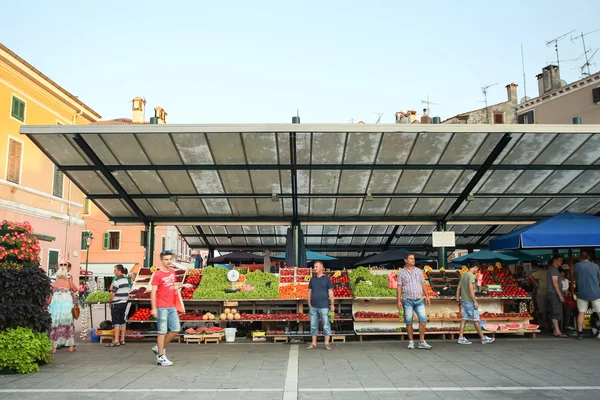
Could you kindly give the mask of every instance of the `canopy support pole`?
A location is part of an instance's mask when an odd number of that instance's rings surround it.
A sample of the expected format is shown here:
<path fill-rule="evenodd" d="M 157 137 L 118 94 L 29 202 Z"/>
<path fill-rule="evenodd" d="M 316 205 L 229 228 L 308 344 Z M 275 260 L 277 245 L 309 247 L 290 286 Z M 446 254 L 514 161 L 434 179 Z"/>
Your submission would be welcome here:
<path fill-rule="evenodd" d="M 444 270 L 447 266 L 447 251 L 446 247 L 439 247 L 438 250 L 438 269 L 442 268 L 443 266 Z M 437 231 L 441 232 L 446 231 L 446 222 L 444 221 L 438 221 L 437 224 Z"/>
<path fill-rule="evenodd" d="M 150 221 L 145 225 L 145 229 L 147 233 L 147 239 L 145 249 L 146 256 L 145 259 L 145 266 L 148 268 L 152 267 L 154 263 L 153 256 L 154 258 L 155 240 L 155 226 L 154 222 Z"/>

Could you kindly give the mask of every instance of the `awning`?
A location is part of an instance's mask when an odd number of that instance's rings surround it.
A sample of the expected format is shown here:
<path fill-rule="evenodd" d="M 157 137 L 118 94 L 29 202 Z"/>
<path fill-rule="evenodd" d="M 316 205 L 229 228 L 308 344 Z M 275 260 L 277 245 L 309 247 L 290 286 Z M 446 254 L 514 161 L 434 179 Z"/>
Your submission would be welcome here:
<path fill-rule="evenodd" d="M 92 271 L 95 277 L 104 276 L 114 276 L 114 269 L 115 265 L 120 264 L 118 263 L 88 263 L 88 271 Z M 120 263 L 122 265 L 126 268 L 129 272 L 136 263 Z M 85 264 L 80 268 L 85 271 Z"/>

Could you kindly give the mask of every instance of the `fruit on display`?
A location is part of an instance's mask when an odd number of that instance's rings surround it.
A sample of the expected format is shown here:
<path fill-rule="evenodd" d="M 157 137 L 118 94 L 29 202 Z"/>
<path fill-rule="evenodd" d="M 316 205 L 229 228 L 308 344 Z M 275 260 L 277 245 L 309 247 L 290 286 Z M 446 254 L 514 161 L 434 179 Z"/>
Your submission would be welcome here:
<path fill-rule="evenodd" d="M 227 279 L 228 270 L 224 268 L 212 267 L 208 267 L 203 270 L 200 283 L 193 296 L 194 299 L 271 299 L 279 297 L 279 280 L 277 276 L 273 274 L 260 271 L 253 271 L 245 275 L 247 285 L 244 287 L 248 290 L 243 290 L 233 293 L 226 293 L 225 289 L 231 289 L 231 283 Z"/>
<path fill-rule="evenodd" d="M 534 330 L 539 328 L 539 325 L 531 324 L 522 324 L 522 327 L 525 329 L 530 330 Z"/>
<path fill-rule="evenodd" d="M 128 319 L 131 321 L 143 321 L 154 320 L 154 317 L 151 316 L 151 309 L 149 308 L 141 308 L 137 310 L 136 310 L 133 315 Z"/>
<path fill-rule="evenodd" d="M 110 300 L 110 292 L 97 291 L 97 292 L 90 293 L 86 298 L 86 303 L 90 304 L 99 303 L 108 303 Z"/>
<path fill-rule="evenodd" d="M 306 299 L 308 296 L 308 284 L 304 283 L 293 284 L 281 285 L 279 288 L 279 298 L 284 299 Z"/>
<path fill-rule="evenodd" d="M 188 272 L 187 273 L 188 277 L 192 276 L 193 277 L 200 277 L 202 274 L 202 270 L 200 269 L 190 269 L 186 271 Z"/>
<path fill-rule="evenodd" d="M 529 312 L 517 313 L 491 313 L 486 311 L 480 314 L 480 317 L 484 319 L 491 318 L 528 318 L 532 316 Z"/>
<path fill-rule="evenodd" d="M 516 286 L 501 286 L 502 292 L 488 292 L 487 295 L 491 297 L 528 297 L 529 295 L 526 290 L 520 287 Z"/>
<path fill-rule="evenodd" d="M 186 313 L 179 316 L 180 321 L 199 321 L 203 319 L 203 312 L 191 311 L 190 312 L 186 312 Z"/>
<path fill-rule="evenodd" d="M 138 273 L 138 276 L 149 276 L 153 273 L 150 268 L 141 268 Z"/>
<path fill-rule="evenodd" d="M 512 277 L 510 271 L 499 263 L 493 266 L 489 266 L 486 270 L 485 267 L 482 271 L 483 278 L 482 283 L 484 285 L 498 284 L 505 285 L 516 285 L 516 279 Z"/>
<path fill-rule="evenodd" d="M 346 275 L 341 275 L 343 276 L 336 277 L 332 277 L 332 283 L 336 284 L 337 283 L 349 283 L 349 277 Z"/>
<path fill-rule="evenodd" d="M 505 325 L 512 330 L 517 330 L 521 328 L 521 324 L 515 323 L 510 323 Z"/>
<path fill-rule="evenodd" d="M 150 299 L 151 291 L 145 287 L 140 287 L 129 292 L 129 298 L 136 299 Z"/>
<path fill-rule="evenodd" d="M 209 312 L 202 316 L 202 320 L 206 321 L 209 320 L 214 320 L 216 319 L 215 315 Z"/>
<path fill-rule="evenodd" d="M 197 286 L 200 282 L 201 281 L 201 277 L 199 276 L 189 276 L 189 274 L 185 280 L 185 283 Z"/>
<path fill-rule="evenodd" d="M 377 312 L 363 311 L 359 311 L 354 314 L 354 318 L 361 319 L 398 319 L 400 314 L 396 313 L 387 313 Z"/>
<path fill-rule="evenodd" d="M 289 277 L 289 276 L 293 277 L 294 275 L 294 269 L 292 268 L 281 268 L 279 273 L 280 277 L 285 277 L 283 276 Z"/>
<path fill-rule="evenodd" d="M 438 293 L 434 291 L 433 290 L 430 285 L 431 284 L 426 284 L 427 289 L 430 297 L 434 297 L 438 296 Z"/>
<path fill-rule="evenodd" d="M 396 297 L 396 289 L 388 289 L 388 279 L 387 275 L 374 275 L 365 267 L 358 267 L 350 272 L 350 276 L 349 277 L 352 294 L 356 297 Z"/>
<path fill-rule="evenodd" d="M 508 331 L 510 328 L 508 326 L 504 325 L 499 325 L 498 328 L 500 331 Z"/>
<path fill-rule="evenodd" d="M 340 286 L 338 287 L 334 287 L 333 289 L 334 297 L 337 298 L 351 298 L 352 294 L 350 288 L 347 286 Z"/>
<path fill-rule="evenodd" d="M 282 313 L 259 314 L 241 313 L 241 320 L 254 321 L 276 320 L 277 321 L 308 321 L 310 318 L 308 314 Z"/>
<path fill-rule="evenodd" d="M 184 287 L 181 292 L 182 298 L 185 300 L 189 300 L 193 299 L 194 290 L 195 292 L 196 288 L 194 287 Z"/>
<path fill-rule="evenodd" d="M 294 277 L 292 276 L 280 276 L 280 283 L 293 283 L 294 281 Z"/>
<path fill-rule="evenodd" d="M 497 324 L 485 324 L 483 328 L 484 330 L 491 331 L 497 331 L 499 327 L 499 325 Z"/>

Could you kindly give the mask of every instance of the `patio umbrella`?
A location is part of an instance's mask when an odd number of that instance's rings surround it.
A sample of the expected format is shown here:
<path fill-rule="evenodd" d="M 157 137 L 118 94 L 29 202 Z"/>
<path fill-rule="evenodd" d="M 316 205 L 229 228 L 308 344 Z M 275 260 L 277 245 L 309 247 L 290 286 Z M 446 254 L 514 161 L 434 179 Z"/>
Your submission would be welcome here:
<path fill-rule="evenodd" d="M 395 261 L 399 261 L 403 260 L 410 254 L 414 254 L 416 262 L 423 261 L 431 261 L 436 259 L 435 257 L 431 257 L 420 254 L 399 249 L 392 249 L 379 254 L 370 256 L 354 264 L 356 266 L 372 264 L 378 264 L 387 263 Z"/>
<path fill-rule="evenodd" d="M 452 262 L 461 262 L 473 260 L 477 261 L 492 262 L 502 261 L 507 262 L 518 262 L 519 260 L 518 258 L 503 254 L 503 253 L 488 251 L 490 250 L 483 250 L 471 253 L 464 256 L 452 259 Z"/>
<path fill-rule="evenodd" d="M 336 260 L 336 258 L 319 253 L 308 250 L 307 249 L 305 253 L 306 255 L 306 260 L 311 261 L 329 261 Z M 286 253 L 285 253 L 271 257 L 274 258 L 281 259 L 285 259 L 286 257 Z"/>
<path fill-rule="evenodd" d="M 231 253 L 217 257 L 215 257 L 208 259 L 207 263 L 211 264 L 220 263 L 222 264 L 227 263 L 232 263 L 236 264 L 245 263 L 261 263 L 265 259 L 261 256 L 254 254 L 240 251 L 236 251 Z"/>

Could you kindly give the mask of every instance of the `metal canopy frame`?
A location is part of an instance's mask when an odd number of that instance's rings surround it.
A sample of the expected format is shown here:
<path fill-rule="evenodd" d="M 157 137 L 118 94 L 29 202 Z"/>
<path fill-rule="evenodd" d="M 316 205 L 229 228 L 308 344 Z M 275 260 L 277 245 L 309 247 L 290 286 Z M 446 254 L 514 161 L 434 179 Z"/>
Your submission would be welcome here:
<path fill-rule="evenodd" d="M 357 254 L 397 247 L 432 252 L 430 234 L 437 226 L 455 230 L 459 248 L 485 248 L 490 238 L 564 210 L 594 214 L 600 212 L 600 125 L 358 125 L 312 124 L 212 125 L 99 125 L 24 126 L 20 129 L 116 224 L 175 224 L 190 246 L 224 250 L 282 249 L 283 229 L 295 224 L 303 224 L 308 249 Z"/>

